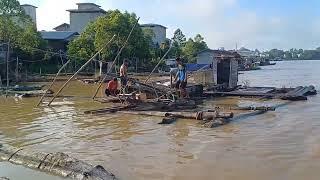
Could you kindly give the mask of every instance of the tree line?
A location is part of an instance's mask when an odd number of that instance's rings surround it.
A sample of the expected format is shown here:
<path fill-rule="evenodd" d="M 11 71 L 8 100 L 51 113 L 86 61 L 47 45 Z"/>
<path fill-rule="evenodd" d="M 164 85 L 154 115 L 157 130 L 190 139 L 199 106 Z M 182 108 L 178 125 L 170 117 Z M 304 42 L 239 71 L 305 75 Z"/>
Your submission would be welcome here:
<path fill-rule="evenodd" d="M 317 48 L 313 50 L 294 49 L 294 48 L 291 49 L 286 51 L 277 49 L 272 49 L 269 51 L 263 52 L 269 57 L 267 58 L 274 59 L 293 60 L 320 60 L 320 47 Z"/>
<path fill-rule="evenodd" d="M 18 0 L 0 0 L 0 49 L 5 49 L 10 41 L 10 56 L 14 58 L 18 57 L 23 60 L 20 69 L 24 69 L 30 72 L 38 72 L 41 67 L 43 73 L 55 73 L 62 65 L 61 57 L 54 53 L 46 41 L 42 39 L 41 34 L 37 31 L 36 26 L 32 21 L 30 17 L 26 15 Z M 122 12 L 118 10 L 107 11 L 106 15 L 100 17 L 95 21 L 89 24 L 81 35 L 69 43 L 67 51 L 63 58 L 74 60 L 76 64 L 82 64 L 105 45 L 112 36 L 116 34 L 116 40 L 111 43 L 99 56 L 100 60 L 105 61 L 112 61 L 121 47 L 122 47 L 130 31 L 138 19 L 136 14 L 127 12 Z M 154 44 L 152 40 L 154 36 L 153 31 L 136 26 L 128 42 L 119 59 L 117 64 L 121 63 L 123 59 L 128 59 L 131 63 L 139 66 L 142 70 L 147 71 L 151 70 L 159 61 L 161 57 L 165 54 L 172 44 L 172 49 L 166 58 L 170 58 L 183 57 L 186 62 L 195 62 L 196 53 L 207 48 L 208 48 L 204 38 L 199 34 L 192 38 L 187 39 L 180 29 L 176 30 L 173 38 L 167 40 L 161 44 Z M 0 73 L 5 74 L 5 61 L 0 58 Z M 11 71 L 13 71 L 15 67 L 11 67 Z"/>

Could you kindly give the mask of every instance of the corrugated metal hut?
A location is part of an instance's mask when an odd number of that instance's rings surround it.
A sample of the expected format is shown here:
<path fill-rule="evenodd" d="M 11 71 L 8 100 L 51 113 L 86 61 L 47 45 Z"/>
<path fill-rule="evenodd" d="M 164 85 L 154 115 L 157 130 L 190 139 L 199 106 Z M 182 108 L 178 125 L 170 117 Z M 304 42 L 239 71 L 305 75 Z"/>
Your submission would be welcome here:
<path fill-rule="evenodd" d="M 238 53 L 234 52 L 227 51 L 221 50 L 216 50 L 206 49 L 206 50 L 199 52 L 197 56 L 197 63 L 200 64 L 211 64 L 212 70 L 212 81 L 214 85 L 224 85 L 225 88 L 232 89 L 236 87 L 237 87 L 238 79 L 238 62 L 241 57 Z"/>

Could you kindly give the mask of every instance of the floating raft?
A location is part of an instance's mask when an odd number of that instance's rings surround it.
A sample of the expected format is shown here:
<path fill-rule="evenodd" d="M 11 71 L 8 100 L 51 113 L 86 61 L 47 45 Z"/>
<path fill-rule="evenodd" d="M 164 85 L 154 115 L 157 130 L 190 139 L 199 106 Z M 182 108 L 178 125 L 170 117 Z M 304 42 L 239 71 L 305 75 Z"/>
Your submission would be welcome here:
<path fill-rule="evenodd" d="M 227 124 L 233 120 L 250 116 L 262 114 L 269 111 L 275 111 L 276 107 L 234 107 L 229 109 L 234 112 L 220 112 L 220 108 L 217 107 L 216 109 L 212 110 L 198 111 L 194 111 L 195 108 L 190 108 L 188 112 L 188 105 L 183 105 L 182 103 L 189 104 L 186 102 L 181 102 L 170 105 L 157 102 L 149 103 L 140 103 L 135 105 L 121 106 L 116 106 L 114 107 L 95 110 L 86 111 L 85 114 L 98 115 L 111 114 L 115 113 L 124 114 L 134 115 L 147 116 L 162 117 L 163 119 L 159 124 L 170 124 L 175 122 L 179 119 L 191 119 L 196 120 L 205 125 L 205 127 L 209 127 L 211 128 L 221 126 Z"/>
<path fill-rule="evenodd" d="M 63 153 L 46 153 L 36 152 L 29 150 L 24 149 L 20 149 L 0 144 L 0 161 L 8 161 L 13 164 L 22 165 L 29 168 L 49 173 L 60 176 L 64 178 L 69 178 L 81 180 L 116 180 L 117 178 L 111 173 L 106 170 L 101 166 L 93 166 L 87 163 L 71 157 Z"/>
<path fill-rule="evenodd" d="M 316 91 L 314 86 L 300 86 L 296 88 L 282 88 L 280 89 L 272 87 L 254 87 L 240 88 L 233 91 L 228 92 L 218 91 L 208 91 L 204 92 L 205 97 L 206 96 L 231 96 L 250 97 L 259 97 L 271 99 L 276 99 L 289 100 L 294 101 L 307 100 L 307 96 L 313 95 L 317 94 L 317 91 Z"/>

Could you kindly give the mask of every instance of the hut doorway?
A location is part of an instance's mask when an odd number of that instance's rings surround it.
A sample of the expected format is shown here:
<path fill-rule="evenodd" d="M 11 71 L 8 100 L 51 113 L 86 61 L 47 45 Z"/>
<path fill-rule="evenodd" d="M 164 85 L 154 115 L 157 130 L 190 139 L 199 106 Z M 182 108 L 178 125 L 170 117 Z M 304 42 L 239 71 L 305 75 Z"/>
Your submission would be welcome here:
<path fill-rule="evenodd" d="M 224 84 L 229 85 L 230 75 L 230 60 L 220 60 L 217 65 L 217 83 L 220 84 Z"/>

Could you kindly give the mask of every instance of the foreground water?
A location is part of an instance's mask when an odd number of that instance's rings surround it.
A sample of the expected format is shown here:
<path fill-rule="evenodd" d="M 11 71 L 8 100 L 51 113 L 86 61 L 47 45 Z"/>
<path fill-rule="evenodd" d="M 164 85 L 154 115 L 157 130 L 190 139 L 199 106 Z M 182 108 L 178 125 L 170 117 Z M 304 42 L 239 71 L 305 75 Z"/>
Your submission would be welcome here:
<path fill-rule="evenodd" d="M 67 88 L 65 95 L 74 95 L 83 96 L 83 98 L 71 99 L 58 99 L 53 107 L 34 107 L 38 100 L 37 98 L 29 99 L 0 98 L 0 142 L 14 146 L 28 148 L 46 152 L 62 151 L 93 164 L 101 164 L 122 179 L 175 179 L 179 180 L 192 179 L 204 180 L 209 179 L 230 180 L 283 179 L 298 180 L 303 179 L 314 180 L 319 179 L 320 159 L 320 123 L 319 118 L 320 96 L 315 96 L 304 102 L 295 102 L 277 109 L 277 111 L 233 122 L 229 125 L 214 129 L 203 128 L 194 121 L 182 120 L 173 125 L 165 126 L 157 125 L 159 118 L 149 117 L 109 115 L 99 116 L 90 116 L 82 114 L 85 110 L 103 107 L 103 105 L 95 103 L 84 97 L 92 95 L 93 87 L 75 82 L 72 87 Z M 319 91 L 320 61 L 298 61 L 296 62 L 280 62 L 275 66 L 263 67 L 263 70 L 247 72 L 240 76 L 240 83 L 245 82 L 253 86 L 268 86 L 287 87 L 314 84 Z M 205 106 L 211 106 L 215 104 L 251 104 L 248 99 L 229 98 L 206 101 Z M 0 176 L 18 177 L 22 170 L 10 171 L 7 164 L 0 163 Z M 33 174 L 32 178 L 47 179 L 44 174 Z"/>

